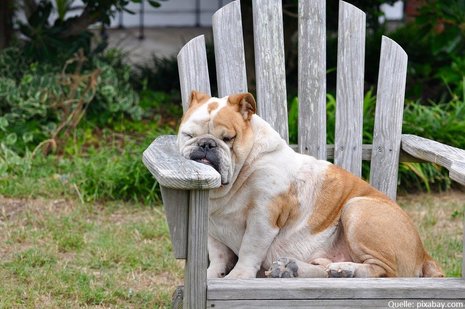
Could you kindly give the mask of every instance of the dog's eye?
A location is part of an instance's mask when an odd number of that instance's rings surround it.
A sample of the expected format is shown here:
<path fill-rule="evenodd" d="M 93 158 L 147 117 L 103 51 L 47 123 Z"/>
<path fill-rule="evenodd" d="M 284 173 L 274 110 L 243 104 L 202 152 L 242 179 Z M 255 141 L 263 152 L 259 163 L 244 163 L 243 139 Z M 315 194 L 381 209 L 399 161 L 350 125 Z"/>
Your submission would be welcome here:
<path fill-rule="evenodd" d="M 223 136 L 223 140 L 225 143 L 229 143 L 232 142 L 235 138 L 235 136 L 231 137 L 225 136 L 224 138 Z"/>
<path fill-rule="evenodd" d="M 183 135 L 188 138 L 191 139 L 189 138 L 193 138 L 193 135 L 188 133 L 183 132 Z"/>

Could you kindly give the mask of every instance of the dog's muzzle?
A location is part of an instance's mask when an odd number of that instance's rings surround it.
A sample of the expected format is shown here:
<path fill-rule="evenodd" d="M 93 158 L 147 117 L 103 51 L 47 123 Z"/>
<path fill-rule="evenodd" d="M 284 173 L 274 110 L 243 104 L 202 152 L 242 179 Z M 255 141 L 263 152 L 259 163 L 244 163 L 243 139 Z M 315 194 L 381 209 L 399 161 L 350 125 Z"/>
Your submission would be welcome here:
<path fill-rule="evenodd" d="M 218 144 L 214 139 L 210 138 L 202 138 L 197 141 L 197 147 L 190 155 L 190 159 L 204 164 L 212 166 L 214 169 L 220 173 L 220 161 L 219 157 Z"/>

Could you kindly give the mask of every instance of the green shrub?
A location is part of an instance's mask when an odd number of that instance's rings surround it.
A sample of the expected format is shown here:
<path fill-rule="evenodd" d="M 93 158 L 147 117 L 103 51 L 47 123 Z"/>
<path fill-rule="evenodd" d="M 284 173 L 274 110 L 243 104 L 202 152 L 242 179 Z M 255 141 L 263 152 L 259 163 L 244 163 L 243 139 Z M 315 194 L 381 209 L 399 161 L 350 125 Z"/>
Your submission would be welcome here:
<path fill-rule="evenodd" d="M 142 114 L 137 93 L 132 88 L 129 82 L 131 71 L 129 66 L 122 64 L 120 54 L 110 50 L 107 54 L 89 61 L 80 52 L 69 60 L 59 69 L 53 66 L 36 63 L 13 70 L 12 74 L 0 77 L 0 140 L 7 146 L 18 153 L 23 154 L 28 150 L 32 151 L 42 141 L 50 141 L 49 145 L 56 146 L 60 139 L 70 135 L 70 131 L 76 127 L 87 112 L 102 125 L 123 114 L 139 120 Z M 5 64 L 4 68 L 0 67 L 0 71 L 9 69 L 7 62 L 11 57 L 11 50 L 0 53 L 0 64 Z"/>
<path fill-rule="evenodd" d="M 417 135 L 428 138 L 457 147 L 465 149 L 465 98 L 461 100 L 455 99 L 447 103 L 431 103 L 428 107 L 417 102 L 407 102 L 404 113 L 403 126 L 403 132 Z"/>
<path fill-rule="evenodd" d="M 421 97 L 424 104 L 429 100 L 440 101 L 448 101 L 454 96 L 461 96 L 463 89 L 462 81 L 465 75 L 465 29 L 464 25 L 465 15 L 465 0 L 437 1 L 429 0 L 424 2 L 419 11 L 419 15 L 411 22 L 389 35 L 405 49 L 409 57 L 407 97 L 415 100 Z"/>

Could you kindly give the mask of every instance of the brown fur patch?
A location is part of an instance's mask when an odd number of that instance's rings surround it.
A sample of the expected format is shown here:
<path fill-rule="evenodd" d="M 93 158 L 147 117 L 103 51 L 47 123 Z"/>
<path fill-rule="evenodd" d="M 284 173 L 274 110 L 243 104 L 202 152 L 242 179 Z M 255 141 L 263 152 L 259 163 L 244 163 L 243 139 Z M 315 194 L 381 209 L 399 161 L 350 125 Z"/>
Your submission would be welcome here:
<path fill-rule="evenodd" d="M 245 121 L 246 120 L 250 120 L 253 114 L 256 113 L 256 103 L 254 97 L 249 93 L 237 93 L 239 94 L 230 95 L 228 98 L 228 105 L 233 106 L 235 107 L 237 111 L 241 114 Z"/>
<path fill-rule="evenodd" d="M 336 224 L 339 220 L 343 206 L 352 198 L 357 197 L 369 197 L 391 201 L 388 197 L 374 188 L 364 181 L 345 170 L 335 165 L 329 165 L 325 178 L 320 186 L 320 190 L 315 203 L 314 209 L 310 218 L 309 223 L 312 233 L 318 233 Z"/>
<path fill-rule="evenodd" d="M 218 137 L 226 135 L 231 136 L 235 136 L 235 140 L 234 144 L 239 144 L 243 143 L 243 138 L 244 138 L 249 127 L 249 122 L 243 119 L 240 113 L 238 113 L 235 107 L 230 105 L 228 105 L 220 109 L 213 120 L 214 124 L 213 134 Z"/>
<path fill-rule="evenodd" d="M 270 215 L 269 219 L 272 226 L 275 227 L 281 228 L 286 225 L 287 225 L 298 217 L 299 213 L 299 202 L 297 192 L 297 188 L 295 184 L 291 184 L 286 192 L 284 192 L 273 198 L 269 208 L 270 210 Z"/>
<path fill-rule="evenodd" d="M 425 254 L 425 258 L 422 269 L 422 277 L 444 277 L 443 271 L 436 261 L 434 261 L 426 252 Z"/>
<path fill-rule="evenodd" d="M 208 107 L 208 113 L 210 114 L 213 110 L 217 109 L 219 105 L 218 102 L 213 102 L 209 104 Z"/>
<path fill-rule="evenodd" d="M 230 105 L 223 107 L 216 115 L 213 121 L 214 121 L 214 127 L 223 127 L 227 129 L 229 131 L 234 131 L 244 126 L 245 124 L 239 113 L 236 112 Z"/>
<path fill-rule="evenodd" d="M 184 114 L 182 118 L 181 123 L 183 123 L 188 120 L 193 113 L 201 106 L 206 103 L 212 97 L 206 94 L 194 91 L 193 90 L 191 97 L 191 101 L 189 107 Z"/>

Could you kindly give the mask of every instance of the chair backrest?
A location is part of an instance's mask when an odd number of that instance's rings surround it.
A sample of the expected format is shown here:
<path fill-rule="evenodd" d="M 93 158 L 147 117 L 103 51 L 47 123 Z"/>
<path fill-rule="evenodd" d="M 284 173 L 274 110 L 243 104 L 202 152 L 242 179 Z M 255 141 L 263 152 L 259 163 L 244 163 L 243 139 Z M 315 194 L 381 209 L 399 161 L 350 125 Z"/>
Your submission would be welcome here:
<path fill-rule="evenodd" d="M 298 11 L 298 74 L 299 120 L 298 151 L 323 159 L 334 159 L 334 163 L 360 177 L 362 160 L 371 160 L 370 183 L 395 200 L 396 194 L 407 62 L 407 56 L 401 47 L 387 37 L 383 37 L 382 41 L 377 91 L 377 103 L 372 146 L 362 145 L 363 106 L 364 94 L 365 14 L 350 4 L 340 0 L 339 9 L 335 145 L 326 145 L 326 4 L 324 0 L 310 1 L 300 0 Z M 257 107 L 259 115 L 272 125 L 284 139 L 288 140 L 287 96 L 286 91 L 282 7 L 282 0 L 253 0 L 253 20 Z M 240 1 L 236 0 L 217 11 L 213 17 L 213 31 L 218 89 L 218 96 L 247 91 L 247 83 Z M 187 43 L 179 53 L 178 58 L 183 106 L 186 110 L 191 90 L 197 90 L 211 94 L 204 36 L 199 36 Z"/>

